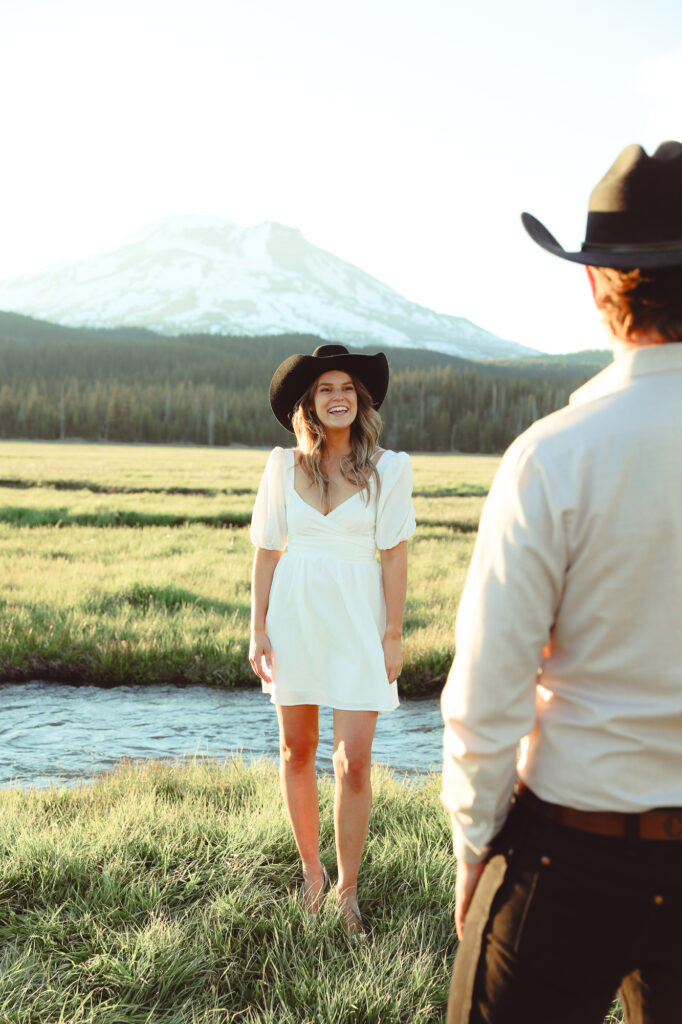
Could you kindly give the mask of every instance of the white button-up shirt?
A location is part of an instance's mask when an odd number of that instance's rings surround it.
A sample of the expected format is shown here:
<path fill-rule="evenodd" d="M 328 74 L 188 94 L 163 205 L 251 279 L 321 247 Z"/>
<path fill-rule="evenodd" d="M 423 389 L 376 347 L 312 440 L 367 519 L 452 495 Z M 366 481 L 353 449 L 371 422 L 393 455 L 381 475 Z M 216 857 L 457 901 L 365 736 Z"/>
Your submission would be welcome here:
<path fill-rule="evenodd" d="M 540 798 L 579 809 L 636 812 L 659 806 L 682 806 L 682 342 L 631 349 L 576 392 L 567 407 L 533 424 L 506 452 L 486 501 L 456 623 L 456 656 L 441 698 L 445 727 L 442 801 L 453 817 L 456 856 L 475 863 L 506 819 L 517 773 Z"/>

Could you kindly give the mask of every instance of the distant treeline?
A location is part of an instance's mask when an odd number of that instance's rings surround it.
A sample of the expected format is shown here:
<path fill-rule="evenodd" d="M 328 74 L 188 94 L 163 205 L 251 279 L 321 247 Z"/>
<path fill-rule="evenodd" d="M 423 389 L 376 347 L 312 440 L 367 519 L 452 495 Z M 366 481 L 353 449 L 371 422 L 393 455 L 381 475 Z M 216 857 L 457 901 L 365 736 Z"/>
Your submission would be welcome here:
<path fill-rule="evenodd" d="M 0 438 L 108 440 L 129 442 L 270 445 L 291 443 L 291 436 L 280 427 L 270 411 L 267 394 L 270 377 L 280 361 L 293 352 L 312 352 L 321 339 L 303 335 L 240 338 L 206 335 L 167 338 L 141 330 L 98 331 L 63 328 L 11 314 L 0 314 Z M 572 357 L 476 362 L 418 350 L 392 349 L 387 352 L 392 371 L 389 395 L 380 412 L 384 422 L 383 445 L 396 449 L 431 451 L 500 452 L 534 420 L 564 405 L 570 393 L 608 361 L 608 353 L 580 353 Z"/>

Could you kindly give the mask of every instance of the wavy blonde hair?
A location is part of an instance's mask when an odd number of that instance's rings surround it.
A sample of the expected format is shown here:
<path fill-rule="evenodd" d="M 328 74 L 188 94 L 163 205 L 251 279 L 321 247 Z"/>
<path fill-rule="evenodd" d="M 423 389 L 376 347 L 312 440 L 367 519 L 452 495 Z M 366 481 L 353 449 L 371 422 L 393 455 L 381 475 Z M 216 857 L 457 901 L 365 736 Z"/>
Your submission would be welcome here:
<path fill-rule="evenodd" d="M 372 477 L 376 480 L 378 493 L 380 482 L 378 472 L 371 457 L 376 450 L 382 423 L 380 415 L 373 407 L 371 395 L 362 382 L 350 374 L 357 397 L 357 414 L 351 426 L 351 452 L 340 459 L 340 469 L 343 476 L 365 492 L 365 502 L 369 501 L 369 487 Z M 326 433 L 315 412 L 314 401 L 319 377 L 307 390 L 297 404 L 292 415 L 292 424 L 301 454 L 300 465 L 310 481 L 318 486 L 323 510 L 331 508 L 331 483 L 323 467 L 322 459 L 326 446 Z"/>

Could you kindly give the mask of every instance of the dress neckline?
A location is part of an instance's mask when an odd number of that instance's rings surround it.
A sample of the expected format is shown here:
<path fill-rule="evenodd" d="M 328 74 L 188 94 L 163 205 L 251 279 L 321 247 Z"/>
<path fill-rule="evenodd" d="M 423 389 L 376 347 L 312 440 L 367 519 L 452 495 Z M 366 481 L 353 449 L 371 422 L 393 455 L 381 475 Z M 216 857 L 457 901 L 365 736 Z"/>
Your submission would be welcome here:
<path fill-rule="evenodd" d="M 356 497 L 361 494 L 360 490 L 355 491 L 354 493 L 335 506 L 326 513 L 322 512 L 304 499 L 302 497 L 296 489 L 294 485 L 293 487 L 294 493 L 304 505 L 311 509 L 316 513 L 323 518 L 327 518 L 343 506 Z"/>
<path fill-rule="evenodd" d="M 296 489 L 295 484 L 295 474 L 296 464 L 295 449 L 288 449 L 291 453 L 293 474 L 292 477 L 291 487 L 294 493 L 304 505 L 311 509 L 321 517 L 325 519 L 355 497 L 363 492 L 360 488 L 329 511 L 330 512 L 324 513 L 304 499 Z M 381 450 L 379 457 L 374 464 L 377 469 L 389 449 Z"/>

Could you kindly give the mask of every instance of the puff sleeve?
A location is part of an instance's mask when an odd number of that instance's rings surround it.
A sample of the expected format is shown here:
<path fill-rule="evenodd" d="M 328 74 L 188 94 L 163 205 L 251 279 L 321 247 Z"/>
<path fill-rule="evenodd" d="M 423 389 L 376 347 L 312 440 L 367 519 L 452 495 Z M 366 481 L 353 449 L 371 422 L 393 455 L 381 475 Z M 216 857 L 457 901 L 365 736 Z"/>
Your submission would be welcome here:
<path fill-rule="evenodd" d="M 380 489 L 377 506 L 376 533 L 376 545 L 379 550 L 389 549 L 412 536 L 416 528 L 414 509 L 412 501 L 412 489 L 413 481 L 411 464 L 409 456 L 403 452 L 398 453 L 387 451 L 380 459 L 377 467 L 380 475 Z"/>
<path fill-rule="evenodd" d="M 250 534 L 253 546 L 269 550 L 283 550 L 286 546 L 288 537 L 286 509 L 285 472 L 285 459 L 287 454 L 282 447 L 275 447 L 269 455 L 259 487 L 252 515 Z"/>

